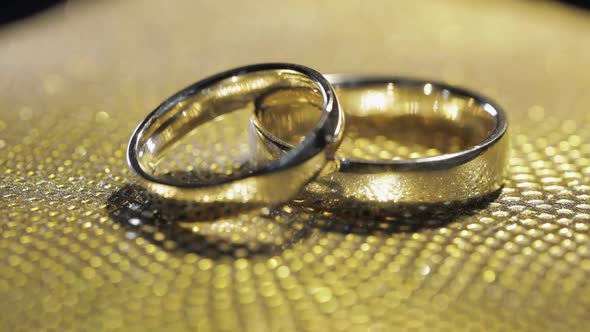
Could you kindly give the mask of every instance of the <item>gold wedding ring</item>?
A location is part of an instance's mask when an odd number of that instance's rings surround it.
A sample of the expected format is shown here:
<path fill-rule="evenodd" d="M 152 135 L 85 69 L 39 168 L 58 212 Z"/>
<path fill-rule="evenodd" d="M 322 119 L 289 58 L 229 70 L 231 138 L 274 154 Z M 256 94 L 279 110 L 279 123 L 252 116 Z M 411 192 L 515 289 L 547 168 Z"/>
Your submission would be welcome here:
<path fill-rule="evenodd" d="M 343 131 L 343 116 L 332 87 L 322 75 L 307 67 L 290 64 L 272 63 L 247 66 L 227 71 L 200 81 L 182 90 L 165 101 L 144 119 L 135 130 L 129 142 L 127 156 L 130 168 L 138 176 L 149 191 L 168 199 L 195 202 L 277 203 L 291 199 L 312 179 L 321 171 L 341 140 Z M 221 116 L 237 110 L 249 109 L 253 112 L 261 97 L 266 104 L 290 104 L 317 114 L 313 127 L 297 146 L 275 159 L 257 163 L 251 163 L 248 171 L 231 174 L 226 177 L 199 181 L 157 174 L 158 165 L 163 154 L 188 134 L 198 130 L 200 126 Z"/>
<path fill-rule="evenodd" d="M 332 157 L 331 166 L 305 188 L 301 196 L 305 200 L 323 204 L 352 202 L 377 203 L 438 203 L 474 199 L 496 192 L 503 184 L 508 156 L 507 119 L 502 109 L 489 100 L 470 91 L 436 82 L 386 77 L 364 77 L 341 75 L 325 75 L 334 87 L 347 120 L 347 132 L 344 139 L 353 134 L 363 136 L 377 135 L 371 139 L 380 139 L 382 146 L 392 146 L 414 140 L 414 144 L 434 147 L 419 155 L 402 158 L 396 158 L 383 152 L 379 144 L 373 145 L 360 158 L 355 156 L 355 150 L 364 148 L 345 149 L 345 141 Z M 257 136 L 267 153 L 276 157 L 299 148 L 301 140 L 312 127 L 313 111 L 276 107 L 257 107 L 254 122 Z"/>

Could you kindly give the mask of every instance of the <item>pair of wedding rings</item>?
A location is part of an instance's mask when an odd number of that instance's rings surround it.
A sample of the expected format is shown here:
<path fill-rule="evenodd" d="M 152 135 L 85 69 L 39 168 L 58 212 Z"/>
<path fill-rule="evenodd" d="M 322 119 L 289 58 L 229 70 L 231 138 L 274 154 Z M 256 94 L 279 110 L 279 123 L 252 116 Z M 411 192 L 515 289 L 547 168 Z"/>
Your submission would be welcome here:
<path fill-rule="evenodd" d="M 340 202 L 431 203 L 474 199 L 495 192 L 501 188 L 504 179 L 509 147 L 507 136 L 507 120 L 504 112 L 489 100 L 469 91 L 435 82 L 385 77 L 365 77 L 341 75 L 323 75 L 305 66 L 279 63 L 246 66 L 220 73 L 189 86 L 166 100 L 144 119 L 135 130 L 129 142 L 127 154 L 130 167 L 142 180 L 147 190 L 164 198 L 198 203 L 203 202 L 274 204 L 290 200 L 300 195 L 318 202 L 335 200 Z M 194 182 L 184 179 L 158 175 L 155 171 L 164 152 L 200 126 L 228 113 L 251 108 L 251 122 L 244 124 L 252 132 L 255 162 L 251 162 L 249 170 L 206 182 Z M 339 146 L 346 134 L 346 127 L 369 117 L 402 123 L 418 123 L 422 125 L 445 124 L 453 135 L 460 148 L 440 154 L 406 159 L 382 158 L 375 160 L 354 158 L 339 152 Z M 447 143 L 444 134 L 440 139 L 443 145 Z"/>

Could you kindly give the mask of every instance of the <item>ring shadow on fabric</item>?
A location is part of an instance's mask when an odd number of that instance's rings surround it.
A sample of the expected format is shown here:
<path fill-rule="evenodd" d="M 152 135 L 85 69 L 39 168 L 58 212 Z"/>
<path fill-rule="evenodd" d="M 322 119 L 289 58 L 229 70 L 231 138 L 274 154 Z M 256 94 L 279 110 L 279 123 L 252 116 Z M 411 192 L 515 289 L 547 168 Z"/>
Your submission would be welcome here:
<path fill-rule="evenodd" d="M 395 204 L 377 209 L 365 208 L 337 209 L 331 210 L 309 206 L 297 201 L 273 208 L 251 208 L 242 205 L 230 206 L 226 204 L 195 204 L 188 208 L 160 199 L 154 198 L 141 187 L 134 185 L 126 185 L 115 192 L 108 197 L 106 207 L 111 219 L 126 229 L 128 238 L 142 237 L 168 251 L 180 254 L 192 253 L 211 258 L 232 257 L 273 256 L 307 238 L 331 232 L 335 233 L 382 236 L 390 236 L 397 233 L 420 232 L 427 229 L 440 228 L 473 215 L 497 198 L 500 191 L 485 196 L 475 200 L 458 202 L 430 204 Z"/>

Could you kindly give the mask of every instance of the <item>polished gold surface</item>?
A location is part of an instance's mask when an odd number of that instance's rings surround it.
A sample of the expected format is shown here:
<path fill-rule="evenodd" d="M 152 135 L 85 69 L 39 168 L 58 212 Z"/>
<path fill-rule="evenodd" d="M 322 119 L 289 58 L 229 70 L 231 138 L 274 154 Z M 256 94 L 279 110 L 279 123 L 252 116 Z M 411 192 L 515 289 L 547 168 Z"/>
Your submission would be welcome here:
<path fill-rule="evenodd" d="M 313 205 L 335 208 L 371 203 L 373 208 L 394 203 L 412 204 L 449 202 L 478 199 L 496 194 L 504 183 L 509 153 L 506 115 L 497 105 L 476 93 L 434 82 L 407 79 L 342 75 L 327 75 L 337 92 L 340 103 L 347 116 L 347 133 L 344 144 L 330 156 L 333 166 L 325 170 L 308 185 L 297 199 Z M 300 146 L 305 133 L 313 129 L 317 111 L 279 105 L 278 107 L 256 108 L 253 122 L 260 145 L 267 148 L 268 154 L 280 157 Z M 373 145 L 373 152 L 360 157 L 362 146 Z M 410 156 L 398 154 L 400 150 L 412 151 Z"/>
<path fill-rule="evenodd" d="M 140 123 L 131 136 L 127 151 L 127 159 L 131 169 L 140 179 L 144 187 L 159 198 L 172 199 L 186 204 L 199 203 L 257 204 L 261 205 L 282 203 L 296 196 L 306 184 L 324 168 L 331 153 L 341 142 L 344 127 L 342 114 L 332 86 L 320 73 L 304 66 L 279 63 L 253 65 L 232 69 L 200 81 L 183 89 L 164 101 Z M 299 106 L 315 110 L 313 126 L 305 136 L 298 149 L 294 149 L 274 159 L 264 155 L 259 156 L 259 150 L 256 143 L 249 149 L 238 149 L 229 153 L 217 152 L 214 157 L 237 157 L 231 165 L 235 168 L 221 172 L 219 165 L 228 163 L 220 161 L 208 162 L 202 159 L 203 150 L 211 150 L 208 146 L 197 151 L 199 156 L 187 161 L 183 152 L 172 148 L 178 145 L 198 145 L 204 138 L 201 129 L 207 123 L 215 121 L 230 122 L 225 116 L 235 112 L 253 114 L 260 99 L 271 100 L 276 104 L 297 100 Z M 212 134 L 217 144 L 238 139 L 234 132 L 240 129 L 225 130 L 226 137 L 217 132 Z M 250 116 L 242 122 L 242 131 L 251 130 Z"/>
<path fill-rule="evenodd" d="M 590 297 L 590 136 L 587 88 L 590 84 L 590 13 L 560 4 L 537 1 L 385 1 L 353 3 L 338 1 L 227 2 L 101 1 L 68 4 L 50 14 L 0 29 L 0 260 L 0 330 L 121 331 L 169 330 L 190 331 L 389 331 L 397 329 L 411 331 L 586 331 L 589 325 Z M 229 67 L 265 61 L 285 61 L 305 64 L 324 72 L 345 72 L 424 77 L 467 87 L 501 102 L 509 117 L 513 150 L 505 189 L 490 201 L 454 206 L 405 207 L 374 210 L 323 211 L 301 205 L 227 215 L 230 206 L 212 206 L 184 217 L 177 209 L 161 206 L 133 184 L 124 153 L 131 131 L 150 109 L 183 86 Z M 186 146 L 184 156 L 211 157 L 248 147 L 246 133 L 242 141 L 220 141 L 244 122 L 230 118 L 210 124 L 203 146 Z M 384 146 L 390 154 L 409 155 L 412 148 L 359 140 L 357 156 L 378 155 Z"/>

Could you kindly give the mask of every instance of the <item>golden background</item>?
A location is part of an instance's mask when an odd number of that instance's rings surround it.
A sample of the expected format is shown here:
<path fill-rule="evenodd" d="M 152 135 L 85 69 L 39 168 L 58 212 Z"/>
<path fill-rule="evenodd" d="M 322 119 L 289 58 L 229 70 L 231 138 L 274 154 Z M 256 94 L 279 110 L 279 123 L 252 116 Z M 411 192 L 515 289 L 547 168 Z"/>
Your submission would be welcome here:
<path fill-rule="evenodd" d="M 0 327 L 5 331 L 73 330 L 78 331 L 143 330 L 241 331 L 342 330 L 348 331 L 433 330 L 449 331 L 584 330 L 590 326 L 590 125 L 590 13 L 557 3 L 538 1 L 297 1 L 120 1 L 70 2 L 43 15 L 0 28 Z M 513 149 L 508 180 L 501 194 L 490 203 L 447 210 L 392 211 L 395 220 L 381 220 L 369 210 L 339 215 L 292 205 L 208 221 L 212 211 L 205 211 L 198 222 L 178 222 L 164 210 L 150 204 L 127 169 L 124 153 L 132 129 L 155 106 L 178 89 L 208 75 L 240 65 L 268 61 L 297 62 L 324 72 L 391 74 L 441 80 L 476 90 L 497 100 L 508 112 Z M 210 140 L 236 142 L 224 132 L 211 130 Z"/>

